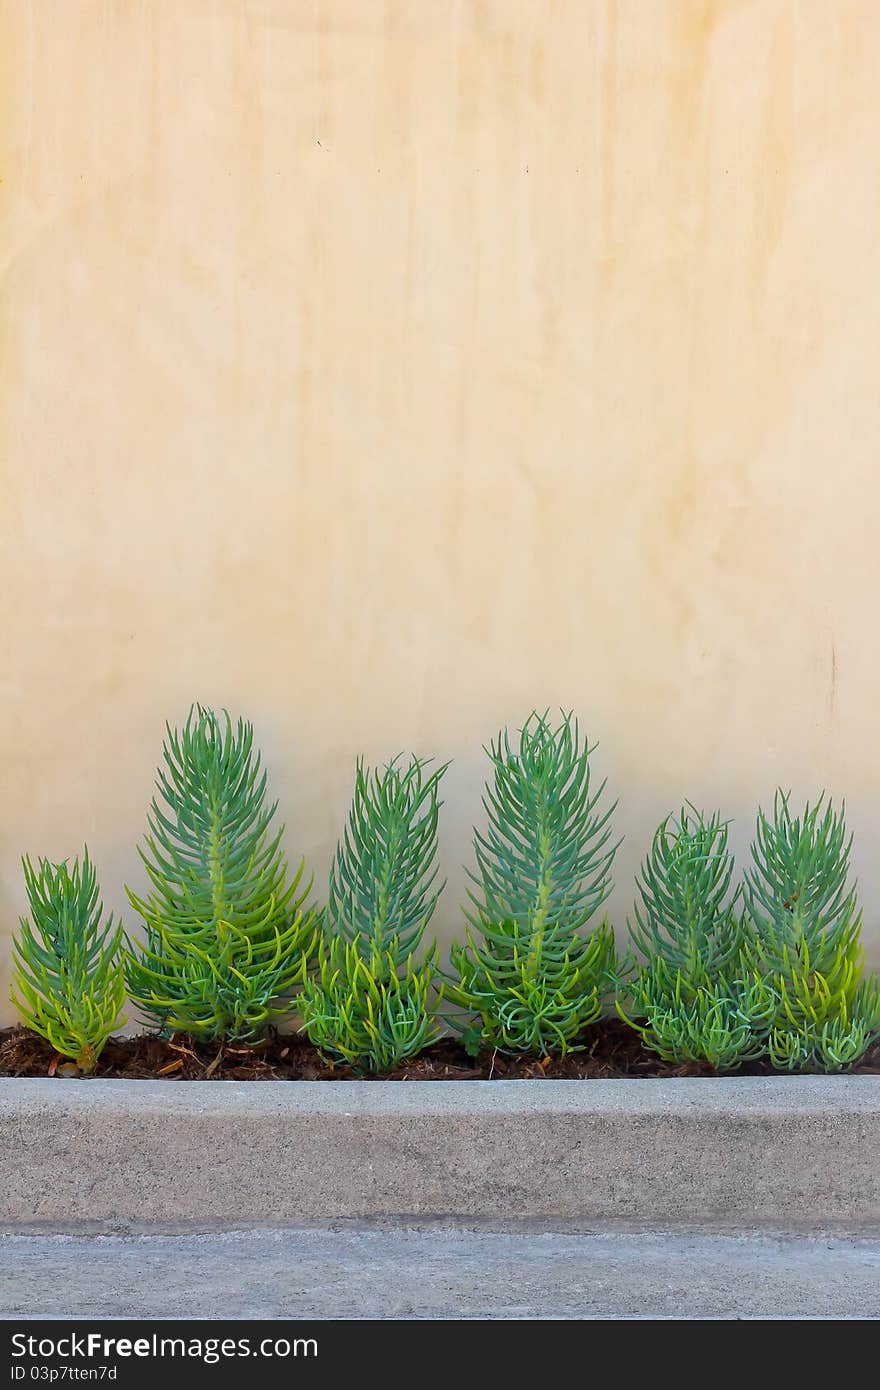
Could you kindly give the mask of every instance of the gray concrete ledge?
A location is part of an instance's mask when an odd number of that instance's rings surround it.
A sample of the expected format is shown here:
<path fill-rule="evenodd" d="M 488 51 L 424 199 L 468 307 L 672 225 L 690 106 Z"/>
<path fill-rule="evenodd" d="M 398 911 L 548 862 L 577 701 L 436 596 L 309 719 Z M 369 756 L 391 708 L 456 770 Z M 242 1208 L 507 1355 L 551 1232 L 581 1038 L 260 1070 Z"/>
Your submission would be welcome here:
<path fill-rule="evenodd" d="M 730 1228 L 862 1226 L 880 1222 L 880 1077 L 556 1081 L 408 1083 L 152 1082 L 0 1079 L 0 1224 L 8 1227 L 195 1223 L 282 1225 L 326 1220 L 442 1217 L 478 1221 L 620 1222 L 651 1225 L 677 1223 Z"/>

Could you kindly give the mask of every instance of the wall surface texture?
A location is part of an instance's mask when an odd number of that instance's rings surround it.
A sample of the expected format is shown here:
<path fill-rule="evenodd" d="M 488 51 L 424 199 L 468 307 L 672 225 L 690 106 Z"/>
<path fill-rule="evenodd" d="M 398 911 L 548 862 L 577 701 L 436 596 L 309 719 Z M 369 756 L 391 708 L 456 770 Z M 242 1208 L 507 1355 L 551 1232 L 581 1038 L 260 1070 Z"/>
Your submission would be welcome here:
<path fill-rule="evenodd" d="M 323 888 L 360 750 L 374 760 L 404 748 L 455 760 L 446 778 L 441 851 L 449 883 L 436 920 L 443 940 L 455 930 L 485 763 L 480 744 L 536 706 L 574 706 L 598 747 L 595 763 L 619 798 L 614 920 L 624 931 L 636 867 L 658 818 L 685 798 L 734 816 L 736 849 L 745 856 L 756 806 L 781 782 L 800 798 L 825 788 L 848 801 L 871 960 L 880 964 L 880 753 L 877 736 L 880 469 L 880 179 L 880 5 L 870 0 L 167 0 L 0 0 L 0 634 L 0 957 L 23 901 L 19 854 L 72 855 L 87 839 L 114 909 L 142 879 L 136 855 L 166 717 L 177 722 L 196 698 L 253 718 L 296 857 L 305 854 Z"/>

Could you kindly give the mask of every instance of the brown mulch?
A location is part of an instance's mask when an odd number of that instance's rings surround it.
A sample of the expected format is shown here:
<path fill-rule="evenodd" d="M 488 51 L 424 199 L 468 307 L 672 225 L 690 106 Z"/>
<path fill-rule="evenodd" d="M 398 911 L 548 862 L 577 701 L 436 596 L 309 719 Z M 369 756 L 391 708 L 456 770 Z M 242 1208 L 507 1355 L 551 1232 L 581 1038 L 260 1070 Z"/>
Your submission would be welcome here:
<path fill-rule="evenodd" d="M 92 1075 L 112 1078 L 186 1080 L 352 1080 L 356 1075 L 348 1065 L 330 1066 L 314 1047 L 296 1035 L 272 1033 L 258 1047 L 218 1047 L 178 1034 L 166 1040 L 147 1033 L 132 1037 L 110 1038 Z M 516 1058 L 488 1052 L 473 1060 L 455 1039 L 446 1037 L 384 1079 L 407 1080 L 500 1080 L 532 1078 L 598 1079 L 713 1075 L 711 1068 L 694 1065 L 672 1066 L 645 1049 L 636 1033 L 617 1019 L 605 1019 L 591 1029 L 584 1050 L 545 1064 L 534 1058 Z M 77 1075 L 76 1067 L 57 1054 L 49 1043 L 21 1026 L 0 1030 L 0 1076 L 52 1076 Z M 880 1074 L 880 1041 L 876 1042 L 853 1072 L 860 1074 Z M 745 1066 L 740 1074 L 768 1074 L 770 1066 L 762 1062 Z"/>

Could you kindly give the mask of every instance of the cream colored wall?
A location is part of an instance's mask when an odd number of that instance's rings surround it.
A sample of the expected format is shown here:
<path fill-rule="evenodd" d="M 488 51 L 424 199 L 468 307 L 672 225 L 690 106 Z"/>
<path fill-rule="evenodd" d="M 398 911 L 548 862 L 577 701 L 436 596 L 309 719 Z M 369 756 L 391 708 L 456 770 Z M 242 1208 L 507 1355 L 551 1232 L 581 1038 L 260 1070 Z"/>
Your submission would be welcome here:
<path fill-rule="evenodd" d="M 441 834 L 449 884 L 437 921 L 445 938 L 454 930 L 484 765 L 479 745 L 534 706 L 573 705 L 600 746 L 595 760 L 620 797 L 615 922 L 624 924 L 635 866 L 661 813 L 686 797 L 736 816 L 737 845 L 747 844 L 754 805 L 781 781 L 803 796 L 824 786 L 848 799 L 874 962 L 880 961 L 880 759 L 877 754 L 880 256 L 880 8 L 874 0 L 100 0 L 2 0 L 0 7 L 2 662 L 0 669 L 0 917 L 7 934 L 23 904 L 19 853 L 73 854 L 87 838 L 113 906 L 124 903 L 166 717 L 179 720 L 196 697 L 252 716 L 288 823 L 287 843 L 325 878 L 359 750 L 376 759 L 401 747 L 452 758 Z"/>

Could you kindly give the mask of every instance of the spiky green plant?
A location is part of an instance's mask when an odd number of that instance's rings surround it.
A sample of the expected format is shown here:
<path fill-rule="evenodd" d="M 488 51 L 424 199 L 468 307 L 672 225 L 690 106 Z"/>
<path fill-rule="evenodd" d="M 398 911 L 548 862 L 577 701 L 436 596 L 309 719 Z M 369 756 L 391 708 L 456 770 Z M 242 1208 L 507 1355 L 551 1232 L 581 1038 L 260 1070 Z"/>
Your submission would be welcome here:
<path fill-rule="evenodd" d="M 875 979 L 864 980 L 860 914 L 854 884 L 849 883 L 852 836 L 847 834 L 844 808 L 838 812 L 823 795 L 799 815 L 792 815 L 788 795 L 778 790 L 770 817 L 759 809 L 751 866 L 745 873 L 745 900 L 751 929 L 746 948 L 750 965 L 770 981 L 780 1000 L 768 1043 L 773 1065 L 788 1070 L 842 1070 L 856 1062 L 880 1030 L 880 987 Z"/>
<path fill-rule="evenodd" d="M 593 791 L 589 759 L 593 751 L 570 712 L 555 727 L 545 715 L 531 714 L 513 745 L 505 728 L 487 750 L 493 769 L 482 800 L 489 819 L 485 834 L 475 831 L 476 872 L 468 872 L 478 891 L 470 890 L 465 943 L 453 942 L 451 953 L 454 972 L 446 996 L 465 1011 L 465 1023 L 452 1019 L 472 1051 L 483 1045 L 513 1053 L 564 1054 L 579 1047 L 583 1030 L 599 1017 L 617 976 L 613 933 L 605 921 L 588 937 L 583 931 L 610 892 L 614 852 L 609 821 L 616 803 L 599 812 L 605 781 Z"/>
<path fill-rule="evenodd" d="M 112 913 L 102 925 L 103 911 L 95 869 L 86 846 L 81 867 L 77 858 L 70 869 L 66 861 L 56 865 L 41 857 L 35 869 L 27 856 L 22 861 L 31 918 L 21 917 L 20 934 L 13 939 L 14 965 L 12 999 L 24 1023 L 49 1041 L 59 1054 L 73 1059 L 82 1072 L 91 1072 L 110 1034 L 124 1024 L 125 987 L 121 960 L 122 924 L 113 927 Z"/>
<path fill-rule="evenodd" d="M 791 815 L 788 795 L 778 789 L 770 818 L 759 808 L 755 838 L 751 847 L 752 865 L 745 873 L 745 898 L 750 922 L 756 933 L 761 962 L 768 970 L 785 975 L 793 969 L 803 973 L 817 972 L 852 983 L 854 965 L 860 958 L 860 918 L 854 886 L 848 885 L 852 836 L 848 837 L 843 810 L 839 813 L 822 797 L 799 816 Z"/>
<path fill-rule="evenodd" d="M 737 966 L 741 945 L 741 928 L 735 911 L 740 890 L 730 892 L 735 859 L 728 845 L 728 825 L 717 812 L 708 817 L 689 804 L 683 807 L 677 817 L 667 816 L 654 834 L 651 850 L 640 870 L 630 936 L 635 946 L 649 959 L 662 959 L 670 970 L 697 984 Z"/>
<path fill-rule="evenodd" d="M 272 827 L 277 803 L 266 803 L 266 780 L 250 723 L 194 706 L 182 731 L 168 729 L 148 823 L 149 830 L 140 854 L 153 889 L 144 897 L 128 889 L 129 899 L 145 921 L 146 943 L 128 945 L 125 976 L 132 1000 L 164 1032 L 177 1030 L 220 1041 L 254 1042 L 273 1019 L 287 1011 L 304 962 L 316 943 L 317 913 L 306 904 L 312 883 L 301 886 L 304 872 L 302 861 L 290 883 L 280 843 L 284 827 Z"/>
<path fill-rule="evenodd" d="M 324 938 L 319 946 L 318 971 L 313 979 L 303 972 L 300 1002 L 303 1032 L 328 1056 L 343 1059 L 359 1071 L 389 1071 L 433 1041 L 440 1033 L 431 1015 L 430 996 L 437 972 L 435 947 L 428 949 L 419 963 L 414 959 L 443 887 L 435 887 L 440 780 L 447 765 L 427 774 L 427 762 L 414 757 L 403 767 L 399 755 L 382 769 L 371 770 L 358 760 L 350 817 L 331 869 Z"/>
<path fill-rule="evenodd" d="M 616 1001 L 619 1015 L 639 1032 L 646 1045 L 669 1062 L 701 1062 L 720 1070 L 731 1070 L 765 1052 L 767 1031 L 773 1023 L 777 1001 L 772 989 L 743 957 L 743 930 L 735 912 L 740 890 L 731 891 L 735 860 L 728 844 L 728 825 L 717 812 L 708 817 L 689 804 L 675 817 L 670 815 L 659 825 L 637 881 L 638 898 L 629 932 L 634 945 L 645 954 L 646 962 L 637 968 L 626 999 Z"/>
<path fill-rule="evenodd" d="M 384 953 L 393 941 L 399 959 L 417 948 L 435 908 L 442 886 L 435 888 L 439 802 L 437 790 L 448 763 L 428 774 L 428 761 L 412 757 L 404 767 L 399 754 L 382 769 L 369 769 L 360 758 L 357 763 L 353 798 L 345 831 L 336 851 L 330 874 L 327 914 L 329 930 L 350 942 L 359 937 Z"/>

